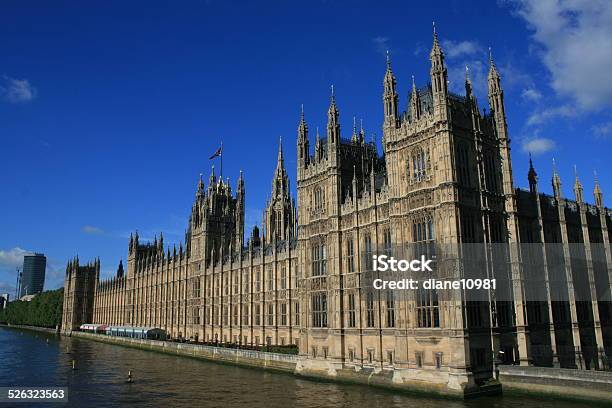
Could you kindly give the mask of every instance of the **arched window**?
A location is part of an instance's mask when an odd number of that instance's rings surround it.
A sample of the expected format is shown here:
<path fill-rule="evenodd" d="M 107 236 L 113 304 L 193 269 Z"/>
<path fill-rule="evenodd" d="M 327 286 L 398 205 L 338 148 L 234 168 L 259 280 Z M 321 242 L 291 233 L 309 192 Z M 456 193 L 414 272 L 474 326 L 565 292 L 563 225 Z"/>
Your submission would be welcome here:
<path fill-rule="evenodd" d="M 314 242 L 311 246 L 311 258 L 312 272 L 312 276 L 321 276 L 327 274 L 327 270 L 326 247 L 325 242 Z"/>
<path fill-rule="evenodd" d="M 420 182 L 424 180 L 427 174 L 428 160 L 427 154 L 423 150 L 422 148 L 418 147 L 413 150 L 410 161 L 411 159 L 412 167 L 410 177 L 413 182 Z M 410 166 L 409 169 L 410 172 Z"/>
<path fill-rule="evenodd" d="M 320 211 L 324 208 L 325 204 L 325 195 L 323 189 L 320 187 L 316 187 L 314 191 L 314 198 L 313 209 L 316 211 Z"/>
<path fill-rule="evenodd" d="M 432 218 L 429 215 L 424 217 L 418 217 L 413 220 L 413 241 L 416 242 L 433 241 L 435 238 L 434 227 Z"/>

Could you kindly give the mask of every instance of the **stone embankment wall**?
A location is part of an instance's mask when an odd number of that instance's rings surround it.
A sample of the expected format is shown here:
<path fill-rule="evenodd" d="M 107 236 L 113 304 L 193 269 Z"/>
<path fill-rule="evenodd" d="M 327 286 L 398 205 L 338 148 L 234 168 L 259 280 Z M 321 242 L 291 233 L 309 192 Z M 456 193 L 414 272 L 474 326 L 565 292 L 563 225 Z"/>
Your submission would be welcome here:
<path fill-rule="evenodd" d="M 295 355 L 282 354 L 249 350 L 232 349 L 219 347 L 163 341 L 118 337 L 114 337 L 98 334 L 79 332 L 72 332 L 72 337 L 80 337 L 102 342 L 127 346 L 145 350 L 150 350 L 170 354 L 174 354 L 203 359 L 252 367 L 268 369 L 293 373 L 299 357 Z"/>
<path fill-rule="evenodd" d="M 606 371 L 593 371 L 537 367 L 503 366 L 499 366 L 500 380 L 503 385 L 505 392 L 513 392 L 532 393 L 542 395 L 548 395 L 552 397 L 593 400 L 612 403 L 612 372 Z"/>
<path fill-rule="evenodd" d="M 334 372 L 309 369 L 304 366 L 305 361 L 298 356 L 265 352 L 161 341 L 126 338 L 79 332 L 73 332 L 71 336 L 148 350 L 226 363 L 285 372 L 308 377 L 342 382 L 366 384 L 404 391 L 443 395 L 451 397 L 467 397 L 471 395 L 450 392 L 445 387 L 423 378 L 403 379 L 398 382 L 397 374 L 386 370 L 363 369 L 358 372 L 354 370 L 338 367 Z M 499 366 L 499 379 L 505 392 L 514 393 L 528 393 L 567 399 L 587 400 L 612 403 L 612 372 L 590 371 L 534 367 Z M 502 390 L 498 383 L 485 390 L 491 393 L 498 393 Z"/>

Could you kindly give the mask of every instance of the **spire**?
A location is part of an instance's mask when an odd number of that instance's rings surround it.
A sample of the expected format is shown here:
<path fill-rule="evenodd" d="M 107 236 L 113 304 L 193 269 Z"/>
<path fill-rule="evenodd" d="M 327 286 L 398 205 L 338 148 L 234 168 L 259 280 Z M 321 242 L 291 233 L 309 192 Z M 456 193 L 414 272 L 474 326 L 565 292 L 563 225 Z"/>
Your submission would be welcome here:
<path fill-rule="evenodd" d="M 309 159 L 309 150 L 308 131 L 308 127 L 306 121 L 305 122 L 304 106 L 305 105 L 301 104 L 301 108 L 300 119 L 298 127 L 298 168 L 307 166 Z"/>
<path fill-rule="evenodd" d="M 304 107 L 303 103 L 302 105 L 301 103 L 301 108 L 300 119 L 298 129 L 298 137 L 299 141 L 304 141 L 302 140 L 307 139 L 308 127 L 305 120 Z"/>
<path fill-rule="evenodd" d="M 473 88 L 469 72 L 469 68 L 467 64 L 465 68 L 466 76 L 465 83 L 466 93 L 466 97 L 471 97 L 471 96 L 473 93 Z"/>
<path fill-rule="evenodd" d="M 330 146 L 335 144 L 339 142 L 340 136 L 339 113 L 336 105 L 335 96 L 334 86 L 332 84 L 331 87 L 330 105 L 328 111 L 328 120 L 327 129 L 328 145 Z"/>
<path fill-rule="evenodd" d="M 498 71 L 496 67 L 493 59 L 491 47 L 489 47 L 489 61 L 488 84 L 489 96 L 491 108 L 495 110 L 495 104 L 491 102 L 492 97 L 502 92 L 501 85 L 501 78 Z"/>
<path fill-rule="evenodd" d="M 503 90 L 501 84 L 501 78 L 496 68 L 492 55 L 491 49 L 489 47 L 489 63 L 488 86 L 488 96 L 490 108 L 494 118 L 498 139 L 508 139 Z"/>
<path fill-rule="evenodd" d="M 279 136 L 279 147 L 277 159 L 277 169 L 280 167 L 284 167 L 284 163 L 282 145 L 282 136 Z"/>
<path fill-rule="evenodd" d="M 383 82 L 383 98 L 385 126 L 390 127 L 396 127 L 399 119 L 398 100 L 398 94 L 396 88 L 397 83 L 391 67 L 391 62 L 388 50 L 387 53 L 386 70 Z"/>
<path fill-rule="evenodd" d="M 420 97 L 416 87 L 414 75 L 412 75 L 412 88 L 410 100 L 410 110 L 411 118 L 412 122 L 417 121 L 421 116 L 421 108 Z"/>
<path fill-rule="evenodd" d="M 211 174 L 209 180 L 209 187 L 212 187 L 215 183 L 216 178 L 215 173 L 215 168 L 213 163 L 211 170 Z"/>
<path fill-rule="evenodd" d="M 492 54 L 492 49 L 490 46 L 488 50 L 489 52 L 489 79 L 494 78 L 495 78 L 499 79 L 500 77 L 499 73 L 494 62 L 494 60 Z"/>
<path fill-rule="evenodd" d="M 118 279 L 119 278 L 123 277 L 124 273 L 124 268 L 122 262 L 122 260 L 120 260 L 117 271 L 116 275 Z"/>
<path fill-rule="evenodd" d="M 560 177 L 557 171 L 556 162 L 554 157 L 552 161 L 553 165 L 553 174 L 552 183 L 554 195 L 556 199 L 562 199 L 561 181 Z"/>
<path fill-rule="evenodd" d="M 537 193 L 537 174 L 534 168 L 531 156 L 531 152 L 529 155 L 529 167 L 528 178 L 530 190 L 531 193 Z"/>
<path fill-rule="evenodd" d="M 360 126 L 359 137 L 359 141 L 362 145 L 364 143 L 365 139 L 365 134 L 363 126 L 363 119 L 360 119 Z"/>
<path fill-rule="evenodd" d="M 575 178 L 574 189 L 575 199 L 578 203 L 582 204 L 584 201 L 583 192 L 583 188 L 578 176 L 577 167 L 578 166 L 574 165 L 574 170 Z"/>
<path fill-rule="evenodd" d="M 430 53 L 430 58 L 433 62 L 434 58 L 435 58 L 443 62 L 443 52 L 439 44 L 438 36 L 435 25 L 435 20 L 433 23 L 432 21 L 433 31 L 433 44 L 432 49 Z"/>
<path fill-rule="evenodd" d="M 351 138 L 351 142 L 353 143 L 357 143 L 358 142 L 358 138 L 356 121 L 356 117 L 354 115 L 353 118 L 353 130 Z"/>
<path fill-rule="evenodd" d="M 446 69 L 444 61 L 444 54 L 439 44 L 438 37 L 434 22 L 433 31 L 433 46 L 430 55 L 430 60 L 431 64 L 430 71 L 430 77 L 432 86 L 434 118 L 441 120 L 445 120 L 448 116 L 447 105 L 448 83 L 447 69 Z"/>
<path fill-rule="evenodd" d="M 203 193 L 204 189 L 203 174 L 204 173 L 199 173 L 199 178 L 198 182 L 197 191 L 199 193 Z"/>
<path fill-rule="evenodd" d="M 600 208 L 604 207 L 603 206 L 603 195 L 599 185 L 598 176 L 596 171 L 594 171 L 594 175 L 595 185 L 593 194 L 594 194 L 595 205 Z"/>

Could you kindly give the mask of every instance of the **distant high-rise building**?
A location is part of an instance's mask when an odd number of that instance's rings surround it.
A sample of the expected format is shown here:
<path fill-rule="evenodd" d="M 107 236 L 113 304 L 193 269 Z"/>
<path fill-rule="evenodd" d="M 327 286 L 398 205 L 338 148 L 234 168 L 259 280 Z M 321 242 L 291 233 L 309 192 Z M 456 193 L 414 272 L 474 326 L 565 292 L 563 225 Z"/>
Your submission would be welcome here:
<path fill-rule="evenodd" d="M 45 278 L 46 262 L 46 258 L 44 254 L 36 253 L 32 255 L 25 255 L 24 258 L 22 275 L 20 284 L 19 297 L 39 293 L 43 291 Z"/>

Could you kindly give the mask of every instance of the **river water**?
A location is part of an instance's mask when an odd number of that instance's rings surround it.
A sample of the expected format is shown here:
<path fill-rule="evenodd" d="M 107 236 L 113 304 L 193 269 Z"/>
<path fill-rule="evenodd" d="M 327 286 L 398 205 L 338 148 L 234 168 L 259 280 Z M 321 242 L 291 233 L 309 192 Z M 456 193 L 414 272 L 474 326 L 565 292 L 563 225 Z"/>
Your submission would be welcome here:
<path fill-rule="evenodd" d="M 357 407 L 480 408 L 572 408 L 594 406 L 590 404 L 520 396 L 481 397 L 466 402 L 418 396 L 364 386 L 312 381 L 298 378 L 292 375 L 218 364 L 199 360 L 150 352 L 75 338 L 68 338 L 35 331 L 0 328 L 0 387 L 69 387 L 68 403 L 58 403 L 57 406 L 85 407 L 219 407 L 297 407 L 312 408 Z M 132 384 L 126 382 L 128 370 L 132 370 L 134 379 Z M 28 403 L 19 403 L 17 407 L 34 406 Z M 76 360 L 76 370 L 72 370 L 72 359 Z M 0 403 L 0 408 L 8 405 Z"/>

